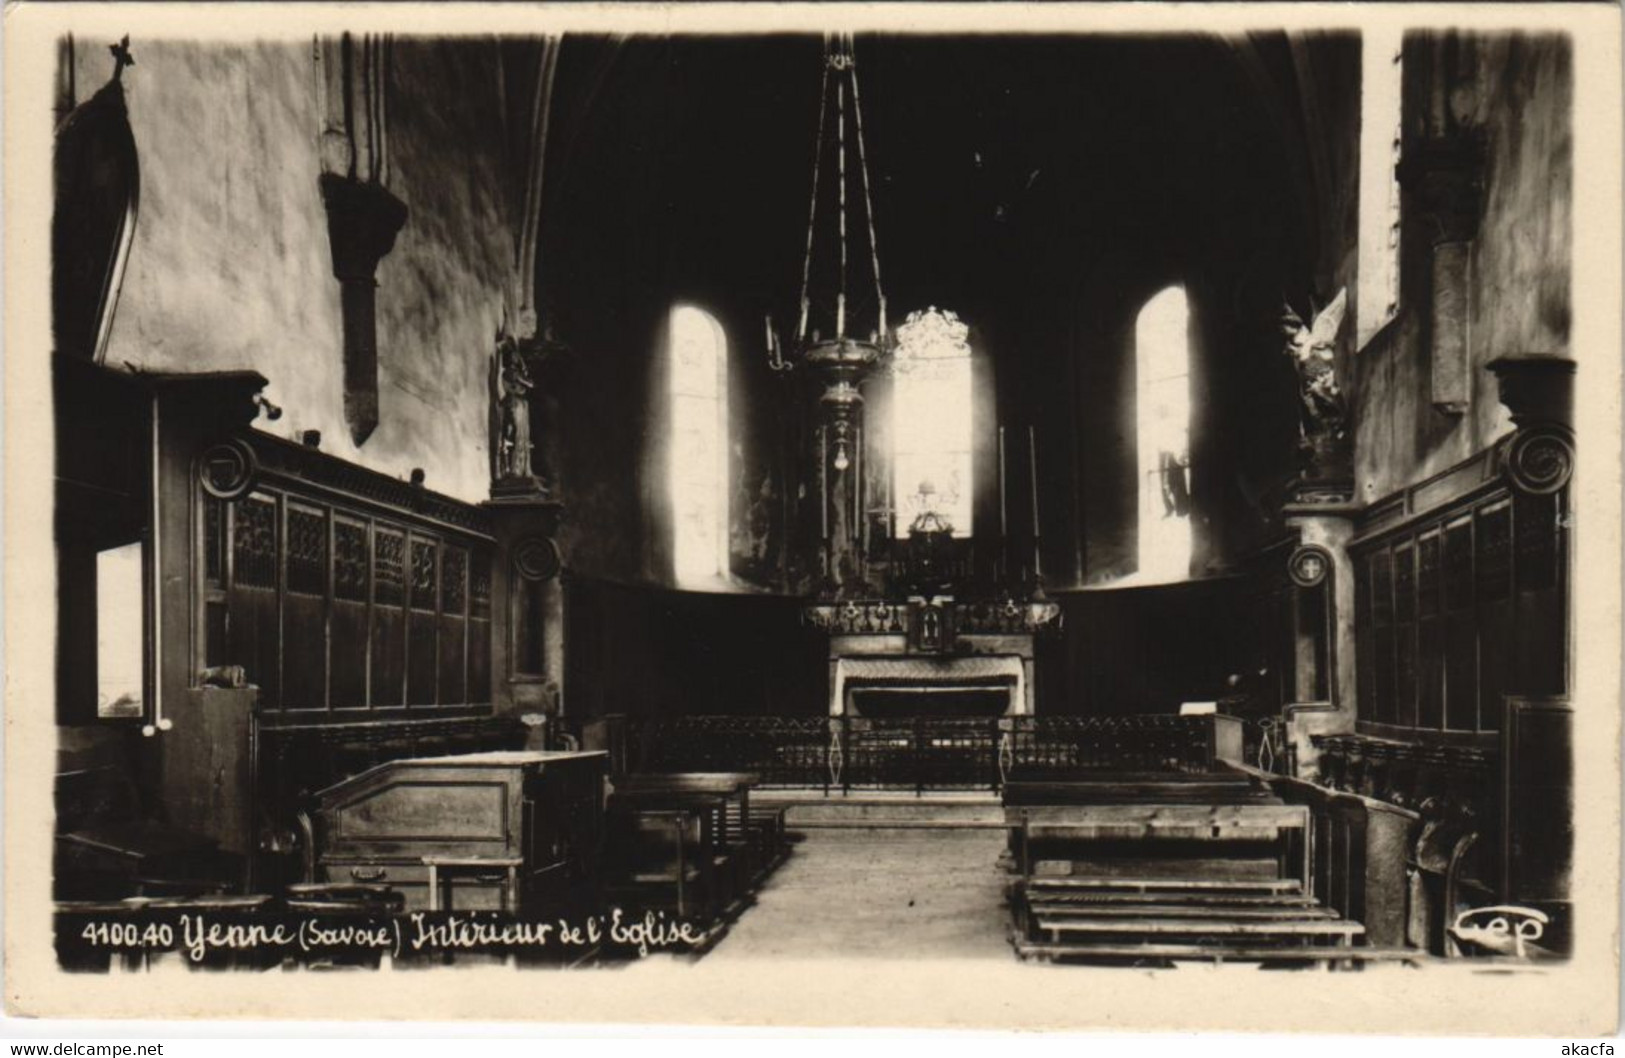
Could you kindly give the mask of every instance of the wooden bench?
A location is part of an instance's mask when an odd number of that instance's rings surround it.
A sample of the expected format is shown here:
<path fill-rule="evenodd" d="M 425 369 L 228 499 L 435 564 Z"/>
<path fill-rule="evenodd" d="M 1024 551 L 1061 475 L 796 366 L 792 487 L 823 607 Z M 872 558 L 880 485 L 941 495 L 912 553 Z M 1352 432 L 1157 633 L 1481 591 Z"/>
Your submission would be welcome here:
<path fill-rule="evenodd" d="M 284 887 L 283 903 L 288 911 L 299 914 L 350 915 L 361 917 L 399 914 L 405 909 L 405 895 L 390 886 L 355 883 L 295 883 Z"/>
<path fill-rule="evenodd" d="M 753 886 L 781 861 L 788 847 L 783 808 L 753 807 L 749 795 L 760 779 L 753 773 L 707 772 L 643 773 L 624 777 L 616 783 L 616 794 L 629 802 L 677 804 L 681 801 L 719 797 L 716 827 L 719 842 L 735 854 L 744 853 L 742 885 Z"/>
<path fill-rule="evenodd" d="M 1296 887 L 1294 880 L 1279 879 L 1293 886 L 1248 892 L 1201 886 L 1194 880 L 1140 886 L 1136 892 L 1037 887 L 1027 889 L 1018 907 L 1016 949 L 1023 958 L 1174 962 L 1183 960 L 1339 963 L 1364 936 L 1364 927 L 1319 904 Z M 1352 956 L 1351 959 L 1390 958 L 1385 956 Z"/>
<path fill-rule="evenodd" d="M 1333 790 L 1302 780 L 1238 766 L 1239 770 L 1268 785 L 1284 802 L 1305 805 L 1313 816 L 1312 890 L 1326 903 L 1365 924 L 1374 944 L 1398 947 L 1405 945 L 1410 926 L 1411 882 L 1406 859 L 1423 827 L 1417 812 L 1357 794 Z"/>
<path fill-rule="evenodd" d="M 1181 936 L 1197 938 L 1220 936 L 1243 936 L 1249 941 L 1313 938 L 1319 940 L 1329 939 L 1344 944 L 1363 934 L 1363 926 L 1335 917 L 1295 915 L 1268 919 L 1234 917 L 1228 912 L 1219 911 L 1209 915 L 1192 914 L 1188 917 L 1136 917 L 1130 920 L 1082 915 L 1074 916 L 1040 915 L 1035 918 L 1036 928 L 1058 941 L 1064 935 L 1094 934 L 1148 936 Z"/>
<path fill-rule="evenodd" d="M 1232 773 L 1215 778 L 1147 779 L 1024 783 L 1007 793 L 1005 815 L 1019 876 L 1009 892 L 1015 923 L 1013 945 L 1023 958 L 1121 962 L 1236 961 L 1337 966 L 1416 956 L 1360 947 L 1365 927 L 1318 902 L 1311 891 L 1312 815 L 1304 805 L 1288 805 L 1252 777 Z"/>
<path fill-rule="evenodd" d="M 1040 875 L 1023 879 L 1028 889 L 1091 890 L 1123 891 L 1130 893 L 1152 893 L 1168 890 L 1183 891 L 1188 890 L 1278 894 L 1302 894 L 1302 884 L 1295 879 L 1282 878 L 1234 879 L 1215 879 L 1180 877 L 1158 878 L 1128 878 L 1057 875 L 1051 876 Z"/>
<path fill-rule="evenodd" d="M 1132 803 L 1181 804 L 1224 804 L 1283 803 L 1268 787 L 1240 776 L 1235 779 L 1205 776 L 1175 781 L 1119 778 L 1015 781 L 1006 784 L 1002 799 L 1005 806 L 1076 805 Z"/>
<path fill-rule="evenodd" d="M 1084 947 L 1065 943 L 1018 940 L 1014 945 L 1021 958 L 1048 961 L 1091 961 L 1172 963 L 1183 961 L 1213 962 L 1253 962 L 1273 965 L 1306 963 L 1323 965 L 1329 968 L 1360 965 L 1373 962 L 1398 962 L 1418 964 L 1429 960 L 1426 954 L 1410 948 L 1334 947 L 1250 947 L 1244 944 L 1226 945 L 1194 944 L 1103 944 Z"/>
<path fill-rule="evenodd" d="M 609 836 L 606 853 L 606 893 L 610 899 L 640 908 L 671 908 L 679 918 L 716 918 L 728 901 L 728 889 L 723 883 L 725 859 L 717 854 L 713 829 L 714 815 L 711 809 L 656 807 L 611 798 L 608 820 Z"/>
<path fill-rule="evenodd" d="M 427 869 L 428 911 L 454 910 L 454 893 L 458 879 L 472 879 L 477 885 L 500 888 L 500 911 L 517 912 L 520 904 L 520 874 L 525 862 L 523 857 L 454 857 L 430 855 L 422 857 L 422 863 Z"/>
<path fill-rule="evenodd" d="M 58 831 L 56 836 L 53 890 L 58 899 L 113 900 L 130 896 L 208 896 L 238 889 L 243 869 L 240 858 L 222 851 L 215 840 L 191 830 L 142 816 L 139 792 L 125 768 L 104 765 L 57 774 L 55 791 Z"/>
<path fill-rule="evenodd" d="M 1080 904 L 1039 899 L 1029 901 L 1035 915 L 1054 920 L 1069 918 L 1108 920 L 1119 918 L 1167 918 L 1208 920 L 1222 918 L 1242 920 L 1281 921 L 1300 919 L 1335 919 L 1339 917 L 1335 910 L 1310 902 L 1266 904 L 1202 903 L 1186 902 L 1182 897 L 1174 896 L 1161 903 L 1141 902 L 1130 904 Z"/>
<path fill-rule="evenodd" d="M 1007 827 L 1011 828 L 1017 867 L 1022 878 L 1034 877 L 1036 865 L 1044 859 L 1064 862 L 1074 874 L 1081 865 L 1087 870 L 1156 882 L 1156 877 L 1123 872 L 1163 863 L 1178 866 L 1183 860 L 1185 869 L 1163 875 L 1181 881 L 1234 879 L 1262 875 L 1270 866 L 1263 853 L 1271 853 L 1277 869 L 1268 872 L 1274 878 L 1295 878 L 1300 885 L 1308 876 L 1308 811 L 1303 806 L 1251 803 L 1222 805 L 1178 804 L 1016 805 L 1005 808 Z M 1203 860 L 1197 854 L 1214 853 Z"/>

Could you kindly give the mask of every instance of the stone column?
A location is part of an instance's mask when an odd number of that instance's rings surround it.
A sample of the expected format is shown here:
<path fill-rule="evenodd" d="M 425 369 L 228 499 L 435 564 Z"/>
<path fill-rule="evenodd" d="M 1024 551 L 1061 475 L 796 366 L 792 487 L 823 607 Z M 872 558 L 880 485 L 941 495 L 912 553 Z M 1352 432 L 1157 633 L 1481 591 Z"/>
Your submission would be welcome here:
<path fill-rule="evenodd" d="M 562 557 L 555 539 L 563 512 L 562 506 L 538 493 L 527 497 L 510 496 L 494 498 L 486 504 L 493 517 L 496 545 L 492 603 L 496 630 L 493 688 L 498 713 L 534 719 L 532 726 L 556 731 L 563 709 L 562 689 L 564 664 Z"/>
<path fill-rule="evenodd" d="M 1287 525 L 1298 532 L 1299 544 L 1288 558 L 1288 575 L 1297 590 L 1308 590 L 1323 584 L 1327 586 L 1327 650 L 1313 663 L 1325 666 L 1326 701 L 1290 701 L 1283 707 L 1287 744 L 1291 749 L 1297 775 L 1310 778 L 1315 776 L 1318 754 L 1311 741 L 1312 735 L 1352 733 L 1356 718 L 1356 681 L 1354 611 L 1355 570 L 1347 548 L 1354 534 L 1354 517 L 1360 508 L 1347 497 L 1315 499 L 1301 495 L 1282 509 Z"/>
<path fill-rule="evenodd" d="M 1483 149 L 1480 139 L 1468 131 L 1455 131 L 1407 143 L 1398 173 L 1416 208 L 1405 230 L 1426 240 L 1429 302 L 1426 314 L 1430 355 L 1430 403 L 1441 412 L 1458 415 L 1467 411 L 1471 396 L 1471 357 L 1468 335 L 1473 248 L 1481 216 Z"/>
<path fill-rule="evenodd" d="M 407 206 L 380 184 L 324 172 L 318 182 L 327 213 L 333 271 L 341 286 L 344 378 L 344 414 L 354 444 L 362 445 L 378 425 L 378 356 L 376 330 L 376 271 L 379 263 L 392 249 L 397 234 L 407 219 Z"/>

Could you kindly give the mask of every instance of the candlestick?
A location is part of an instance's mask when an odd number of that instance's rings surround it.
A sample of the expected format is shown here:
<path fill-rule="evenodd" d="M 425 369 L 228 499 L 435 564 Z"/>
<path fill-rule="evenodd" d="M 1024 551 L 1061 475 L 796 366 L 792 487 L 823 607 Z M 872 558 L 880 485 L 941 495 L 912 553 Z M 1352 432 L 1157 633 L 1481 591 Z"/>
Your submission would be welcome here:
<path fill-rule="evenodd" d="M 1001 425 L 998 428 L 998 484 L 1001 548 L 1007 535 L 1006 468 L 1005 427 Z"/>
<path fill-rule="evenodd" d="M 797 327 L 797 336 L 798 340 L 805 340 L 809 313 L 809 300 L 804 297 L 801 299 L 799 320 Z"/>
<path fill-rule="evenodd" d="M 845 329 L 846 309 L 844 293 L 837 293 L 837 322 L 836 337 L 838 340 L 844 338 L 846 333 Z"/>
<path fill-rule="evenodd" d="M 853 508 L 857 517 L 857 523 L 853 527 L 854 542 L 859 544 L 866 555 L 867 549 L 866 531 L 867 523 L 863 492 L 862 462 L 863 446 L 863 432 L 861 426 L 854 429 L 853 453 Z"/>
<path fill-rule="evenodd" d="M 1033 547 L 1033 572 L 1035 587 L 1035 598 L 1042 595 L 1042 587 L 1041 548 L 1040 543 L 1041 531 L 1039 509 L 1037 468 L 1036 463 L 1036 438 L 1034 426 L 1029 425 L 1029 457 L 1032 499 Z"/>
<path fill-rule="evenodd" d="M 819 468 L 818 479 L 820 498 L 821 540 L 827 543 L 829 539 L 829 513 L 828 509 L 829 487 L 827 465 L 828 455 L 826 430 L 820 426 L 817 431 L 819 455 Z"/>
<path fill-rule="evenodd" d="M 1032 497 L 1032 510 L 1033 532 L 1035 539 L 1040 536 L 1038 481 L 1036 462 L 1036 441 L 1034 427 L 1029 426 L 1029 447 L 1030 481 Z"/>

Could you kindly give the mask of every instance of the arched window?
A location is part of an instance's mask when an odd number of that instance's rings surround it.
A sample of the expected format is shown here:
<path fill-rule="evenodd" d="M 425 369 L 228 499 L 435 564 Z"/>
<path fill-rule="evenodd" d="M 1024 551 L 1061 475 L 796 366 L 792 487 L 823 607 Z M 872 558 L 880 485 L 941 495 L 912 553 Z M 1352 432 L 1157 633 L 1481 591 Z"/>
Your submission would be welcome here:
<path fill-rule="evenodd" d="M 680 584 L 712 581 L 727 575 L 728 563 L 727 355 L 723 329 L 713 317 L 698 308 L 680 306 L 670 316 L 670 439 L 667 474 L 673 522 L 674 571 Z"/>
<path fill-rule="evenodd" d="M 1356 308 L 1357 348 L 1362 347 L 1397 314 L 1399 298 L 1400 190 L 1397 174 L 1402 133 L 1402 33 L 1398 28 L 1364 29 L 1362 36 L 1361 129 L 1360 140 L 1358 288 Z"/>
<path fill-rule="evenodd" d="M 928 511 L 949 521 L 957 538 L 972 535 L 972 372 L 967 326 L 954 314 L 933 308 L 911 314 L 897 330 L 892 414 L 893 486 L 898 508 L 895 530 L 897 537 L 906 537 L 915 519 Z"/>
<path fill-rule="evenodd" d="M 1138 530 L 1139 578 L 1146 580 L 1174 580 L 1188 578 L 1192 551 L 1189 487 L 1189 432 L 1190 410 L 1187 296 L 1181 287 L 1170 287 L 1149 300 L 1138 317 L 1136 332 L 1139 525 Z"/>

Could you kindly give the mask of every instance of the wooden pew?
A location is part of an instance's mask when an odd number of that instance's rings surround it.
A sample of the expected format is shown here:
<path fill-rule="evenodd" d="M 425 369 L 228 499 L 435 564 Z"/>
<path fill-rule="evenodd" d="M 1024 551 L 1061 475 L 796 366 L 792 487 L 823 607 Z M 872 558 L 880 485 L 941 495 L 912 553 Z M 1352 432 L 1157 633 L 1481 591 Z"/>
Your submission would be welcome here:
<path fill-rule="evenodd" d="M 1163 781 L 1157 778 L 1023 783 L 1006 792 L 1006 817 L 1019 876 L 1010 895 L 1015 916 L 1014 947 L 1023 958 L 1164 963 L 1195 959 L 1342 966 L 1374 960 L 1415 957 L 1392 949 L 1356 947 L 1365 937 L 1364 926 L 1317 902 L 1311 892 L 1312 815 L 1306 806 L 1285 804 L 1252 776 L 1229 776 Z"/>
<path fill-rule="evenodd" d="M 241 858 L 220 849 L 216 841 L 201 833 L 141 815 L 139 790 L 123 767 L 101 766 L 57 774 L 55 792 L 58 828 L 53 875 L 54 895 L 61 899 L 112 900 L 132 896 L 202 896 L 238 890 L 243 874 Z"/>
<path fill-rule="evenodd" d="M 681 919 L 715 919 L 726 904 L 724 888 L 720 883 L 715 850 L 714 815 L 710 809 L 653 807 L 612 797 L 608 811 L 608 839 L 606 853 L 606 894 L 610 900 L 635 909 L 671 909 Z"/>
<path fill-rule="evenodd" d="M 1226 804 L 1115 804 L 1013 805 L 1006 807 L 1006 825 L 1014 830 L 1017 868 L 1023 877 L 1034 876 L 1036 864 L 1045 857 L 1069 863 L 1071 873 L 1087 873 L 1164 863 L 1164 877 L 1197 879 L 1262 877 L 1267 863 L 1261 854 L 1271 851 L 1278 866 L 1277 877 L 1291 877 L 1294 871 L 1300 884 L 1309 877 L 1308 811 L 1302 806 L 1262 803 Z"/>
<path fill-rule="evenodd" d="M 1378 800 L 1320 786 L 1306 780 L 1271 774 L 1242 766 L 1241 770 L 1267 784 L 1285 801 L 1306 806 L 1313 816 L 1312 892 L 1324 902 L 1364 924 L 1374 944 L 1399 947 L 1406 943 L 1411 884 L 1405 859 L 1423 825 L 1417 812 Z"/>
<path fill-rule="evenodd" d="M 1098 961 L 1135 964 L 1150 962 L 1165 964 L 1187 961 L 1219 963 L 1242 962 L 1276 965 L 1322 965 L 1328 968 L 1350 968 L 1374 962 L 1398 962 L 1418 964 L 1428 960 L 1424 953 L 1408 948 L 1378 948 L 1341 945 L 1288 947 L 1278 946 L 1253 946 L 1243 943 L 1225 945 L 1164 943 L 1092 944 L 1085 947 L 1063 942 L 1018 941 L 1014 946 L 1023 959 L 1047 961 Z"/>
<path fill-rule="evenodd" d="M 610 837 L 619 882 L 629 872 L 646 884 L 668 875 L 675 884 L 677 864 L 682 863 L 687 896 L 677 902 L 685 904 L 685 914 L 697 911 L 708 916 L 718 916 L 742 894 L 748 881 L 748 857 L 742 843 L 732 838 L 724 795 L 699 791 L 617 791 L 609 798 L 609 811 L 615 824 Z"/>
<path fill-rule="evenodd" d="M 1034 780 L 1013 779 L 1005 784 L 1002 800 L 1005 806 L 1120 804 L 1221 804 L 1280 803 L 1280 799 L 1264 784 L 1237 773 L 1185 773 L 1172 777 L 1135 773 L 1101 776 L 1087 778 L 1046 778 Z"/>
<path fill-rule="evenodd" d="M 753 773 L 711 772 L 641 773 L 624 777 L 616 783 L 616 793 L 651 804 L 661 802 L 676 803 L 676 799 L 716 797 L 721 799 L 716 827 L 719 842 L 735 854 L 743 854 L 745 860 L 742 881 L 746 886 L 754 886 L 781 861 L 788 847 L 783 808 L 767 808 L 751 805 L 750 794 L 760 779 Z"/>

